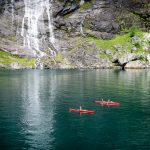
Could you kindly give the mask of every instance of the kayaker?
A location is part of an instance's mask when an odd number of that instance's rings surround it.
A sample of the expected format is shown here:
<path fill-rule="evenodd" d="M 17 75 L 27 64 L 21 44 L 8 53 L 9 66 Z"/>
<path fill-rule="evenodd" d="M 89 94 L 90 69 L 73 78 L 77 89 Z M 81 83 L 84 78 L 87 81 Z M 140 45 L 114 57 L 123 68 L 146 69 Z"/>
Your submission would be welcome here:
<path fill-rule="evenodd" d="M 80 105 L 79 109 L 82 110 L 82 106 Z"/>

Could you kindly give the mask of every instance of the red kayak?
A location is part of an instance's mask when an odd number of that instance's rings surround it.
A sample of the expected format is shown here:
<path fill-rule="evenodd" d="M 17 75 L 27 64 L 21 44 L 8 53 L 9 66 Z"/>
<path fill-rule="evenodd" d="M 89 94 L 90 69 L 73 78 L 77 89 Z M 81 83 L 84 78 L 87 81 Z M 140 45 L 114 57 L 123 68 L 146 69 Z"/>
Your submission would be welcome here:
<path fill-rule="evenodd" d="M 70 108 L 69 111 L 72 112 L 85 113 L 91 113 L 92 114 L 96 112 L 93 110 L 78 109 Z"/>
<path fill-rule="evenodd" d="M 119 106 L 121 104 L 119 102 L 107 101 L 95 101 L 96 104 L 104 105 L 109 106 Z"/>

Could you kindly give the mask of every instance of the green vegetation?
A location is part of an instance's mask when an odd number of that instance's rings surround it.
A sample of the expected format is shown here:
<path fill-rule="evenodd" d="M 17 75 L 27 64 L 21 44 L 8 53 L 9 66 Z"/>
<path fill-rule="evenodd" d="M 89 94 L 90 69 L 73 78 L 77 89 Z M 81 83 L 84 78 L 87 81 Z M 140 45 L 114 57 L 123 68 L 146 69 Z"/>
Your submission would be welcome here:
<path fill-rule="evenodd" d="M 94 37 L 88 37 L 88 40 L 91 41 L 95 42 L 97 46 L 97 47 L 101 48 L 105 50 L 109 49 L 114 50 L 115 50 L 117 49 L 113 46 L 119 45 L 126 48 L 126 50 L 130 51 L 134 45 L 137 48 L 141 49 L 141 47 L 140 43 L 136 43 L 134 44 L 136 45 L 132 44 L 131 38 L 134 36 L 142 37 L 145 34 L 142 31 L 135 27 L 133 27 L 128 30 L 124 30 L 123 32 L 127 34 L 121 35 L 116 35 L 113 39 L 109 40 L 100 40 Z"/>
<path fill-rule="evenodd" d="M 17 42 L 16 37 L 16 35 L 15 34 L 11 34 L 7 37 L 0 37 L 0 39 L 4 40 L 6 40 L 4 39 L 9 40 L 13 42 Z"/>
<path fill-rule="evenodd" d="M 54 58 L 56 62 L 60 63 L 63 62 L 63 58 L 61 54 L 62 53 L 58 53 L 55 57 L 56 58 Z"/>
<path fill-rule="evenodd" d="M 145 5 L 144 3 L 144 6 L 149 7 L 150 5 L 150 3 L 146 3 Z"/>
<path fill-rule="evenodd" d="M 87 9 L 90 7 L 91 7 L 91 3 L 89 2 L 85 2 L 84 4 L 80 6 L 81 11 L 82 10 Z"/>
<path fill-rule="evenodd" d="M 92 4 L 90 2 L 86 2 L 80 6 L 80 10 L 84 10 L 90 8 Z M 66 18 L 70 17 L 73 13 L 68 13 L 64 15 L 64 18 Z"/>
<path fill-rule="evenodd" d="M 120 27 L 121 30 L 125 30 L 131 28 L 133 25 L 140 26 L 141 19 L 139 15 L 137 15 L 134 11 L 134 13 L 129 11 L 123 10 L 123 11 L 119 16 L 114 19 L 114 21 L 118 23 Z"/>
<path fill-rule="evenodd" d="M 16 35 L 15 34 L 11 34 L 10 36 L 9 34 L 8 40 L 10 40 L 14 42 L 17 42 L 16 37 Z"/>
<path fill-rule="evenodd" d="M 5 65 L 9 66 L 10 64 L 14 62 L 18 62 L 21 66 L 26 67 L 30 67 L 30 68 L 34 67 L 35 62 L 35 58 L 27 59 L 29 58 L 22 58 L 16 55 L 10 54 L 6 52 L 0 50 L 0 65 Z"/>
<path fill-rule="evenodd" d="M 70 17 L 73 13 L 68 13 L 64 15 L 65 20 L 66 19 Z"/>
<path fill-rule="evenodd" d="M 85 19 L 83 23 L 84 29 L 85 30 L 86 30 L 90 29 L 90 25 L 89 21 Z"/>
<path fill-rule="evenodd" d="M 116 35 L 113 39 L 109 40 L 101 40 L 91 37 L 88 38 L 90 42 L 91 41 L 95 42 L 98 47 L 101 48 L 106 49 L 104 50 L 110 49 L 115 50 L 114 45 L 119 45 L 124 46 L 128 45 L 128 47 L 131 47 L 132 45 L 130 41 L 130 37 L 129 34 L 127 34 L 120 36 L 121 35 Z"/>
<path fill-rule="evenodd" d="M 124 33 L 128 33 L 130 37 L 139 36 L 137 37 L 142 37 L 144 34 L 145 33 L 138 28 L 134 26 L 129 29 L 123 30 Z"/>

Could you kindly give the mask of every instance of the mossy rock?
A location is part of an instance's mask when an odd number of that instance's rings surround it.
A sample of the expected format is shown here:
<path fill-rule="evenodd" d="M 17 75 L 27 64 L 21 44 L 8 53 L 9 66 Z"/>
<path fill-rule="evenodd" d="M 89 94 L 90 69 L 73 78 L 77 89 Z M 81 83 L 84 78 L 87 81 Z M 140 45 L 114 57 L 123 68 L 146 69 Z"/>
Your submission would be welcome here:
<path fill-rule="evenodd" d="M 19 55 L 15 55 L 2 51 L 1 49 L 0 51 L 0 65 L 4 65 L 9 66 L 13 63 L 16 62 L 21 66 L 23 67 L 21 68 L 34 68 L 35 60 L 35 58 L 24 58 L 17 56 Z"/>
<path fill-rule="evenodd" d="M 86 2 L 80 6 L 80 10 L 84 10 L 90 8 L 92 4 L 93 3 L 87 2 Z"/>

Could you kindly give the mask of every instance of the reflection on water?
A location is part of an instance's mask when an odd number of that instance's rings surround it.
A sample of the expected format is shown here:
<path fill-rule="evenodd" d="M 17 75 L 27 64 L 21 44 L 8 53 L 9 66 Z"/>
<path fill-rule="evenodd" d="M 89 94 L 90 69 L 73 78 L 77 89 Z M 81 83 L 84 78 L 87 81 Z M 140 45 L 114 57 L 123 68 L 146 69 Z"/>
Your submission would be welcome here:
<path fill-rule="evenodd" d="M 55 108 L 54 104 L 56 93 L 56 85 L 57 87 L 56 80 L 56 75 L 49 76 L 48 78 L 44 76 L 38 72 L 32 72 L 31 74 L 27 74 L 25 77 L 25 82 L 21 85 L 22 89 L 22 106 L 24 111 L 24 115 L 22 118 L 23 130 L 25 134 L 26 139 L 25 140 L 26 144 L 30 146 L 32 148 L 42 148 L 51 148 L 53 144 L 50 144 L 54 141 L 54 137 L 52 136 L 54 119 L 53 120 Z M 45 103 L 45 99 L 46 97 L 46 101 Z"/>
<path fill-rule="evenodd" d="M 97 149 L 108 150 L 117 149 L 121 150 L 128 149 L 133 149 L 146 150 L 150 148 L 149 140 L 150 136 L 149 129 L 150 131 L 150 108 L 150 70 L 129 70 L 125 71 L 113 70 L 62 70 L 20 70 L 16 71 L 2 70 L 0 72 L 0 134 L 1 148 L 4 149 L 28 149 L 54 149 L 58 150 L 63 149 L 70 149 L 74 150 L 78 149 L 85 150 L 91 149 L 95 150 Z M 103 98 L 121 102 L 121 107 L 102 107 L 93 103 L 93 100 L 100 99 Z M 68 110 L 71 107 L 78 108 L 80 104 L 84 108 L 97 110 L 95 115 L 81 115 L 74 113 L 69 113 Z"/>

